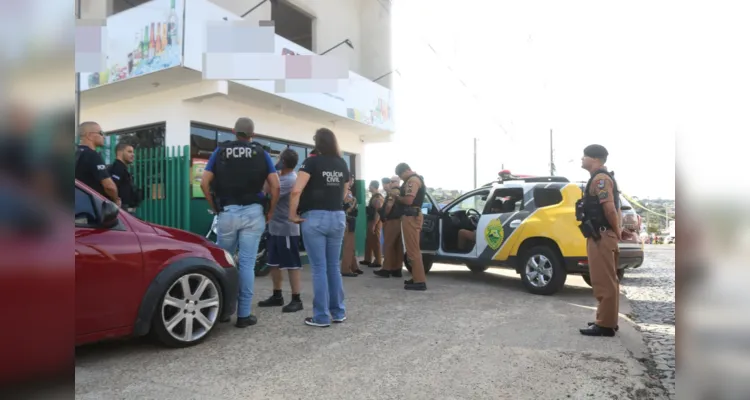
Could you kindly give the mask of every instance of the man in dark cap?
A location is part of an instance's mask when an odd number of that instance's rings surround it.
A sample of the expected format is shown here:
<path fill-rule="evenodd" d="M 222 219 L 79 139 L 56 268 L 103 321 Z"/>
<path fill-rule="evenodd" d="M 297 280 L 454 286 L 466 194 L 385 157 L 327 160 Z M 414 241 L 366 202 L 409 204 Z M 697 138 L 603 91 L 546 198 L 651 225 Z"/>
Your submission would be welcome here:
<path fill-rule="evenodd" d="M 272 218 L 280 193 L 280 184 L 273 160 L 260 144 L 251 140 L 254 135 L 254 122 L 248 118 L 239 118 L 236 122 L 234 130 L 236 140 L 223 144 L 214 151 L 206 165 L 202 178 L 201 187 L 211 208 L 218 214 L 218 225 L 217 244 L 232 254 L 239 248 L 238 267 L 240 279 L 236 327 L 243 328 L 256 324 L 257 318 L 250 313 L 254 286 L 255 266 L 260 240 L 264 232 L 267 218 Z M 264 205 L 266 198 L 263 188 L 266 183 L 271 196 L 268 214 L 264 217 Z M 218 204 L 214 202 L 214 194 Z"/>
<path fill-rule="evenodd" d="M 581 334 L 588 336 L 614 336 L 618 326 L 619 304 L 619 282 L 617 276 L 619 253 L 618 243 L 621 239 L 620 205 L 618 188 L 613 176 L 604 165 L 609 154 L 603 146 L 594 144 L 585 148 L 582 160 L 582 168 L 590 172 L 591 177 L 587 184 L 577 209 L 582 211 L 576 216 L 582 221 L 581 230 L 587 239 L 587 252 L 591 284 L 598 303 L 596 314 L 596 321 L 589 323 L 587 328 L 579 330 Z"/>

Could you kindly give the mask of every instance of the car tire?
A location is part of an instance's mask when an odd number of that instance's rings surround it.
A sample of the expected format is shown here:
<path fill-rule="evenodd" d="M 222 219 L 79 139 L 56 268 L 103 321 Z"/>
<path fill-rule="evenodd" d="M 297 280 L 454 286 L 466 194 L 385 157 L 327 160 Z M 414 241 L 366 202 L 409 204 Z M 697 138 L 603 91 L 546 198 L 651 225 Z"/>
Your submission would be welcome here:
<path fill-rule="evenodd" d="M 559 256 L 556 251 L 548 246 L 535 246 L 525 252 L 520 265 L 521 277 L 523 284 L 530 293 L 541 295 L 550 295 L 555 293 L 561 289 L 564 285 L 567 277 L 567 272 Z M 535 263 L 538 267 L 533 267 Z"/>
<path fill-rule="evenodd" d="M 426 274 L 430 271 L 434 261 L 432 255 L 426 254 L 422 254 L 422 258 L 425 274 Z M 406 253 L 404 255 L 404 264 L 406 268 L 410 273 L 411 271 L 411 266 L 408 260 Z"/>
<path fill-rule="evenodd" d="M 221 287 L 210 273 L 203 271 L 191 271 L 183 274 L 174 279 L 162 294 L 153 316 L 151 332 L 160 343 L 168 347 L 179 348 L 194 346 L 204 341 L 219 322 L 223 304 L 223 295 Z M 190 293 L 186 295 L 183 289 L 186 285 Z M 197 291 L 202 288 L 200 295 L 196 297 Z"/>
<path fill-rule="evenodd" d="M 617 273 L 618 282 L 622 282 L 623 279 L 625 275 L 625 269 L 619 269 L 618 268 Z"/>
<path fill-rule="evenodd" d="M 475 273 L 482 273 L 486 271 L 489 267 L 485 265 L 477 264 L 466 264 L 469 270 Z"/>

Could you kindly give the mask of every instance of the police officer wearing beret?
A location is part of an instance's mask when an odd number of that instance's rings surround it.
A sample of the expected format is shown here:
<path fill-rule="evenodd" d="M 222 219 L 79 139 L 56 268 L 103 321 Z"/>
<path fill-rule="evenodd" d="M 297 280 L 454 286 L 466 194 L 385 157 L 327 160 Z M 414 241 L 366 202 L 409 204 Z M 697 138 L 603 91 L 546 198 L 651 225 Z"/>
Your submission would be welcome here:
<path fill-rule="evenodd" d="M 580 329 L 580 333 L 587 336 L 602 336 L 613 337 L 618 328 L 619 298 L 619 282 L 617 276 L 619 253 L 618 244 L 621 238 L 620 204 L 618 188 L 613 176 L 604 165 L 609 154 L 603 146 L 595 144 L 585 148 L 581 167 L 590 172 L 591 176 L 583 193 L 583 197 L 578 203 L 576 209 L 577 218 L 581 223 L 580 227 L 583 234 L 587 239 L 587 252 L 591 284 L 598 303 L 596 314 L 596 321 L 589 323 L 587 328 Z"/>
<path fill-rule="evenodd" d="M 254 122 L 248 118 L 238 118 L 234 128 L 236 140 L 223 144 L 214 151 L 206 165 L 202 178 L 201 187 L 210 207 L 218 214 L 217 221 L 218 232 L 217 244 L 232 254 L 239 248 L 239 266 L 240 281 L 236 327 L 243 328 L 256 324 L 258 319 L 250 313 L 255 274 L 255 266 L 260 240 L 265 230 L 266 221 L 272 218 L 280 192 L 280 184 L 273 160 L 260 144 L 252 141 L 254 134 Z M 264 206 L 267 196 L 263 191 L 266 182 L 271 196 L 268 214 L 264 217 Z"/>

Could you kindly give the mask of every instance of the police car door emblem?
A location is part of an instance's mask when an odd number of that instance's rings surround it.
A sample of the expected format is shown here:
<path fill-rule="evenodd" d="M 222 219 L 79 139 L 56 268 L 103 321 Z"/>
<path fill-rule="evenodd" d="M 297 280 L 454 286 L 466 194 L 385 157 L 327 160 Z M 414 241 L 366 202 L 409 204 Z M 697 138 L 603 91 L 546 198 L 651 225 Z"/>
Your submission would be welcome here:
<path fill-rule="evenodd" d="M 494 250 L 498 249 L 502 243 L 504 239 L 504 231 L 502 222 L 498 219 L 492 219 L 488 224 L 485 229 L 484 235 L 489 247 Z"/>

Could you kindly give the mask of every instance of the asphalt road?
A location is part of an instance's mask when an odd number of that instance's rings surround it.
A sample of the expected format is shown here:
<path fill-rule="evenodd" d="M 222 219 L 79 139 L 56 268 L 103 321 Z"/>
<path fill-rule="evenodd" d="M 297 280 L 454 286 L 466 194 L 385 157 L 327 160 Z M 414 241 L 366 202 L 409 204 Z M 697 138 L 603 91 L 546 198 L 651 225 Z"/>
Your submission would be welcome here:
<path fill-rule="evenodd" d="M 346 278 L 348 321 L 325 329 L 303 326 L 303 318 L 312 314 L 309 275 L 306 271 L 303 294 L 306 310 L 295 314 L 282 314 L 279 309 L 254 309 L 260 324 L 241 330 L 229 324 L 220 325 L 209 340 L 193 348 L 177 350 L 163 349 L 145 340 L 133 340 L 80 347 L 76 355 L 76 399 L 218 399 L 576 399 L 660 399 L 666 396 L 658 380 L 651 377 L 646 364 L 639 361 L 648 354 L 640 333 L 624 317 L 620 322 L 620 331 L 615 338 L 583 338 L 577 331 L 592 319 L 594 302 L 590 288 L 578 276 L 570 276 L 565 290 L 551 297 L 529 295 L 511 272 L 493 270 L 476 275 L 464 267 L 437 265 L 428 276 L 428 292 L 404 292 L 401 279 L 374 277 L 370 270 L 358 278 Z M 267 276 L 256 281 L 256 301 L 270 295 L 270 280 Z M 621 316 L 631 312 L 623 296 Z"/>

